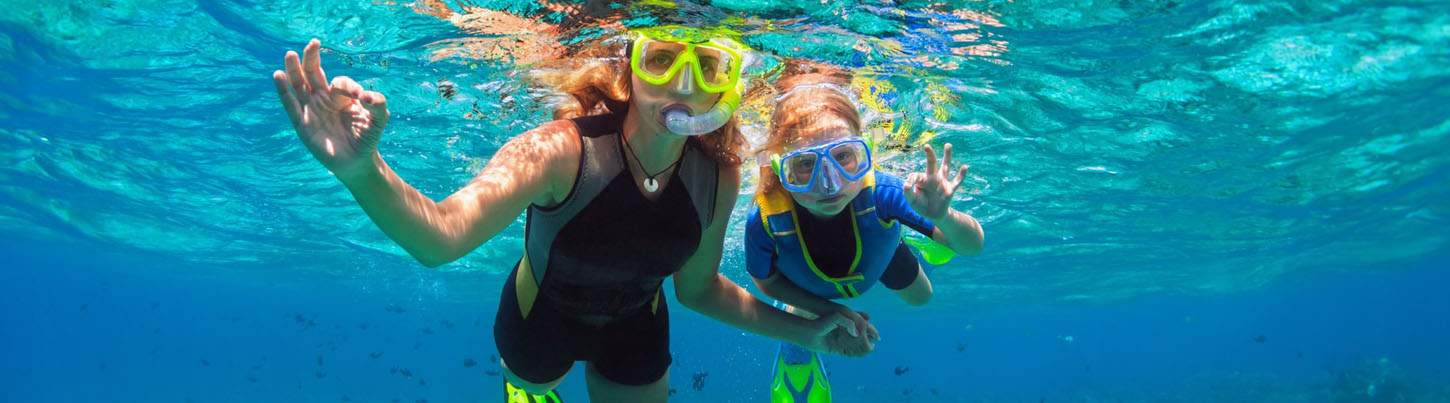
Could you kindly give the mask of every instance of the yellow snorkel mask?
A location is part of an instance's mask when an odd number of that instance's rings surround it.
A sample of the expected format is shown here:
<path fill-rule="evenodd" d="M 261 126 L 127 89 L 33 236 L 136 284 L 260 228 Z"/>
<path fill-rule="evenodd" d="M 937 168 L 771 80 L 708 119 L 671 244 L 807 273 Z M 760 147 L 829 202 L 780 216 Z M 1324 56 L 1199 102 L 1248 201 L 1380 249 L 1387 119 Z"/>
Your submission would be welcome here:
<path fill-rule="evenodd" d="M 703 29 L 672 25 L 631 30 L 630 67 L 635 76 L 652 85 L 665 85 L 681 74 L 687 75 L 680 85 L 696 85 L 702 92 L 723 94 L 721 98 L 711 110 L 699 115 L 691 115 L 683 108 L 666 110 L 664 119 L 666 126 L 671 132 L 681 135 L 700 135 L 716 130 L 725 124 L 738 106 L 744 90 L 744 81 L 740 79 L 749 55 L 749 48 L 734 39 L 733 31 L 722 29 Z"/>

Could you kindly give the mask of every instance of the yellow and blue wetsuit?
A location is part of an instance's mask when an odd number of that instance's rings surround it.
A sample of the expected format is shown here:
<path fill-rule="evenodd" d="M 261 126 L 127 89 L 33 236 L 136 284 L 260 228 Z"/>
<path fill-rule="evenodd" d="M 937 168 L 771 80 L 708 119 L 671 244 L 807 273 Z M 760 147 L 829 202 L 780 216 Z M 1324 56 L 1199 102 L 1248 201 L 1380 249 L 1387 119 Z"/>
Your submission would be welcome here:
<path fill-rule="evenodd" d="M 902 224 L 929 238 L 936 226 L 910 208 L 906 199 L 901 179 L 888 174 L 872 172 L 862 178 L 866 185 L 845 210 L 833 217 L 818 218 L 796 205 L 791 196 L 783 191 L 757 196 L 753 214 L 749 215 L 745 237 L 747 269 L 754 278 L 765 279 L 777 273 L 797 286 L 822 298 L 832 299 L 857 297 L 879 282 L 893 289 L 902 289 L 914 282 L 922 266 L 902 237 Z M 830 401 L 830 387 L 820 360 L 815 354 L 795 345 L 783 343 L 777 356 L 774 382 L 772 386 L 773 402 L 821 403 Z"/>

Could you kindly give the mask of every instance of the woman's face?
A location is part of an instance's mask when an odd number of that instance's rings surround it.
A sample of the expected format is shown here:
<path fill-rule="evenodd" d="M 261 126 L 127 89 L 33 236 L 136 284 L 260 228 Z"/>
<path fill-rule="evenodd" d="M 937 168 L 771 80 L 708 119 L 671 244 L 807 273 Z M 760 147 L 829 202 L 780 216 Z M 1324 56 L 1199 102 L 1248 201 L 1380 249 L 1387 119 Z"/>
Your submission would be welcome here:
<path fill-rule="evenodd" d="M 663 85 L 654 85 L 643 81 L 631 74 L 632 107 L 640 113 L 641 123 L 657 131 L 667 131 L 664 121 L 665 111 L 677 108 L 685 108 L 692 116 L 705 113 L 713 108 L 722 95 L 718 93 L 709 93 L 702 90 L 696 84 L 688 66 L 671 80 Z"/>
<path fill-rule="evenodd" d="M 853 181 L 845 180 L 834 166 L 829 162 L 821 161 L 820 170 L 817 174 L 815 188 L 819 189 L 826 175 L 832 175 L 841 187 L 840 191 L 830 194 L 815 192 L 789 192 L 795 201 L 813 214 L 820 217 L 829 217 L 840 213 L 859 193 L 865 187 L 862 180 Z M 821 117 L 810 125 L 801 129 L 798 135 L 786 144 L 786 149 L 782 154 L 801 148 L 819 145 L 842 139 L 856 136 L 845 119 L 836 117 Z M 783 160 L 782 164 L 791 163 Z M 809 178 L 797 178 L 803 180 Z"/>

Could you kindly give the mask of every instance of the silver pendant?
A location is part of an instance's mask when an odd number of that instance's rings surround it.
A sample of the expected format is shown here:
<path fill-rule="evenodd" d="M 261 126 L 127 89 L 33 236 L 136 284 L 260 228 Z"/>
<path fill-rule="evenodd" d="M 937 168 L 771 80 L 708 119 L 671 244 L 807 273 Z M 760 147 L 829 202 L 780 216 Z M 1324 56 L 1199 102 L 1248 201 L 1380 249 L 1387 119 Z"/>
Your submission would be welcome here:
<path fill-rule="evenodd" d="M 646 178 L 643 183 L 644 187 L 647 192 L 654 192 L 658 190 L 659 185 L 657 180 L 653 178 Z"/>

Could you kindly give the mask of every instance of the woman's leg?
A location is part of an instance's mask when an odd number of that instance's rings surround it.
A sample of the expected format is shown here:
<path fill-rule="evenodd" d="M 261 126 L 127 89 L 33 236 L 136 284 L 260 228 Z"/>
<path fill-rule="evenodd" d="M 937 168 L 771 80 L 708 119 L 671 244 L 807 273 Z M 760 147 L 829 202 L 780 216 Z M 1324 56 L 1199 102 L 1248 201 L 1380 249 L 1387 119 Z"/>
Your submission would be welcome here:
<path fill-rule="evenodd" d="M 586 381 L 591 403 L 640 403 L 667 402 L 669 397 L 668 390 L 668 370 L 657 380 L 651 383 L 637 386 L 620 384 L 605 378 L 592 363 L 586 366 Z"/>

